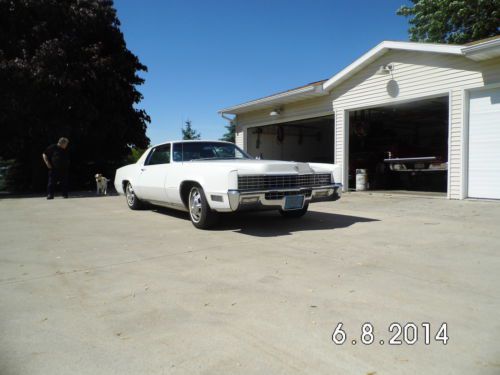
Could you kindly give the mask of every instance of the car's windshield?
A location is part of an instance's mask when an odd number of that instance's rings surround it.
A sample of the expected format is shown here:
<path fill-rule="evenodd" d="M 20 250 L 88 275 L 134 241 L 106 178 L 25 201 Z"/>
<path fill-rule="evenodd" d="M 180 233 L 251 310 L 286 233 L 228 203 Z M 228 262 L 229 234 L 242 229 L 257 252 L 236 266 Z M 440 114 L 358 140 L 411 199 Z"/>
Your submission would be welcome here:
<path fill-rule="evenodd" d="M 230 143 L 218 142 L 185 142 L 181 143 L 175 143 L 173 150 L 173 160 L 178 162 L 182 161 L 201 160 L 224 159 L 250 159 L 249 155 L 247 154 L 235 145 Z"/>

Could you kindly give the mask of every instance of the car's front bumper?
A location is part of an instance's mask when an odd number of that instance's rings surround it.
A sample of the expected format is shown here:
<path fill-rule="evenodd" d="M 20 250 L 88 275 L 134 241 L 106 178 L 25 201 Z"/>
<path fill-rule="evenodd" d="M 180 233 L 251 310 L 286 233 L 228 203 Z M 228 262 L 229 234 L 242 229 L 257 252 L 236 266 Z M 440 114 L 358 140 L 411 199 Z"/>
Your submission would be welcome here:
<path fill-rule="evenodd" d="M 287 195 L 304 195 L 304 204 L 316 201 L 329 200 L 336 200 L 340 198 L 342 184 L 337 183 L 318 187 L 297 188 L 255 191 L 228 190 L 228 198 L 231 211 L 258 209 L 285 209 L 285 201 Z"/>

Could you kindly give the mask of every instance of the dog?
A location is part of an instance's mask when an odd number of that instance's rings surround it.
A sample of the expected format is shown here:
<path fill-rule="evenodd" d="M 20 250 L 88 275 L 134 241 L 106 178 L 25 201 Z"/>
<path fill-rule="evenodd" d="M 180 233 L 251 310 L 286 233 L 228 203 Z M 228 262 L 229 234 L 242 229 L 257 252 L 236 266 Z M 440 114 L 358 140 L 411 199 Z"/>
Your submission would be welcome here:
<path fill-rule="evenodd" d="M 107 191 L 108 183 L 110 180 L 105 177 L 101 174 L 96 174 L 95 177 L 97 189 L 96 194 L 99 195 L 107 195 Z"/>

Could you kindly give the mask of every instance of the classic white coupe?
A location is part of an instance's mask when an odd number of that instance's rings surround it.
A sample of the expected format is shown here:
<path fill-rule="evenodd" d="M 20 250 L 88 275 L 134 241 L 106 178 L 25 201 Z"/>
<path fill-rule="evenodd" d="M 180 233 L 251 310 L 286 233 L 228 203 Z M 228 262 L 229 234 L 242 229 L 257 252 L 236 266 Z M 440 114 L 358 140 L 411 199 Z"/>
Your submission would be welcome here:
<path fill-rule="evenodd" d="M 142 208 L 147 203 L 188 211 L 195 227 L 205 229 L 214 225 L 219 212 L 231 212 L 243 210 L 276 209 L 285 217 L 300 217 L 305 214 L 311 201 L 320 200 L 337 200 L 340 196 L 341 184 L 334 182 L 340 177 L 340 168 L 334 164 L 304 163 L 254 159 L 232 143 L 217 141 L 172 141 L 149 148 L 136 163 L 119 168 L 116 172 L 114 183 L 117 192 L 125 195 L 128 206 L 134 210 Z"/>

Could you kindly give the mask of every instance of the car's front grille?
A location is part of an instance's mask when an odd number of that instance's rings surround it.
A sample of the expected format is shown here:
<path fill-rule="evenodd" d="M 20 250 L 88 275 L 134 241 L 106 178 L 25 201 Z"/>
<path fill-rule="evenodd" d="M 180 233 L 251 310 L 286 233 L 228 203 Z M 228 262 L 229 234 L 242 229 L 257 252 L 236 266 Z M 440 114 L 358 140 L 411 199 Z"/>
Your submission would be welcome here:
<path fill-rule="evenodd" d="M 238 190 L 268 190 L 301 188 L 316 187 L 331 184 L 332 180 L 331 174 L 324 173 L 326 174 L 314 174 L 292 175 L 248 175 L 238 176 Z"/>

